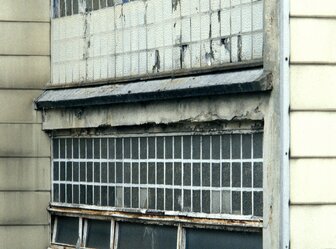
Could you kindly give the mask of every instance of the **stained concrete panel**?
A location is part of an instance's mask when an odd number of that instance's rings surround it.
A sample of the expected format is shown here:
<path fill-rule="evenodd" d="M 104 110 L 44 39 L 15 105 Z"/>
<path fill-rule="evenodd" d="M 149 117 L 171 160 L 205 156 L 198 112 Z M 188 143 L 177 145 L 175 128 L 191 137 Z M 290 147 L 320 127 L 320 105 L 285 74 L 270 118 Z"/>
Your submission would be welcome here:
<path fill-rule="evenodd" d="M 336 113 L 330 112 L 291 112 L 291 157 L 336 157 Z"/>
<path fill-rule="evenodd" d="M 336 248 L 336 229 L 334 229 L 334 225 L 336 222 L 336 206 L 332 205 L 326 206 L 321 205 L 319 206 L 292 206 L 290 212 L 290 221 L 291 227 L 290 229 L 291 233 L 290 237 L 291 245 L 291 249 L 309 249 Z"/>
<path fill-rule="evenodd" d="M 290 2 L 291 6 L 290 7 L 290 11 L 291 15 L 310 16 L 335 16 L 336 14 L 336 2 L 333 0 L 304 0 L 306 1 L 298 0 L 291 0 Z"/>
<path fill-rule="evenodd" d="M 47 22 L 51 20 L 49 18 L 50 14 L 50 1 L 46 0 L 1 0 L 0 16 L 0 20 L 21 21 L 40 21 Z"/>
<path fill-rule="evenodd" d="M 41 124 L 0 124 L 0 156 L 3 157 L 50 157 L 50 145 L 49 138 L 46 134 L 41 131 Z"/>
<path fill-rule="evenodd" d="M 44 249 L 48 247 L 49 241 L 49 233 L 48 226 L 0 226 L 0 234 L 1 248 L 6 249 Z"/>
<path fill-rule="evenodd" d="M 291 80 L 290 78 L 291 86 L 291 110 L 336 110 L 336 102 L 335 98 L 336 86 L 335 81 L 336 83 L 336 66 L 302 66 L 296 65 L 290 67 L 291 73 Z"/>
<path fill-rule="evenodd" d="M 41 88 L 45 86 L 50 80 L 50 56 L 0 56 L 0 87 L 3 88 Z"/>
<path fill-rule="evenodd" d="M 335 44 L 336 36 L 336 20 L 332 19 L 296 18 L 292 18 L 290 26 L 291 30 L 291 63 L 300 62 L 304 62 L 309 63 L 313 62 L 326 63 L 336 63 L 336 48 Z"/>
<path fill-rule="evenodd" d="M 41 91 L 35 90 L 0 90 L 0 122 L 16 123 L 20 122 L 27 123 L 41 123 L 41 113 L 34 110 L 34 102 L 33 104 L 34 99 L 38 97 Z"/>
<path fill-rule="evenodd" d="M 32 22 L 28 23 L 22 22 L 0 22 L 0 28 L 1 32 L 0 41 L 0 54 L 11 55 L 50 55 L 50 40 L 49 36 L 50 30 L 50 23 L 36 23 Z"/>
<path fill-rule="evenodd" d="M 50 190 L 50 159 L 46 158 L 0 158 L 0 191 L 7 190 L 42 190 L 46 191 Z"/>
<path fill-rule="evenodd" d="M 19 224 L 17 225 L 30 224 L 39 224 L 48 225 L 48 213 L 46 209 L 48 205 L 50 198 L 50 192 L 10 192 L 0 192 L 0 213 L 2 214 L 0 217 L 0 224 L 10 225 Z"/>
<path fill-rule="evenodd" d="M 336 188 L 336 183 L 335 179 L 336 171 L 336 159 L 294 159 L 290 161 L 291 189 L 291 203 L 299 204 L 336 203 L 336 195 L 333 193 Z"/>

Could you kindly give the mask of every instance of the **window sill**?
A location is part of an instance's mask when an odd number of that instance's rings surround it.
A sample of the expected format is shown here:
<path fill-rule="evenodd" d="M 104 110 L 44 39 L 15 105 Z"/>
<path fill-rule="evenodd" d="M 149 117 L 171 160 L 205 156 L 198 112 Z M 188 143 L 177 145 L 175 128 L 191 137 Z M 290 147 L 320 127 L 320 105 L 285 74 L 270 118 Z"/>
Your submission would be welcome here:
<path fill-rule="evenodd" d="M 220 95 L 268 91 L 272 89 L 270 72 L 265 72 L 262 68 L 254 69 L 205 75 L 191 77 L 143 81 L 132 83 L 108 85 L 92 87 L 51 90 L 46 90 L 35 102 L 37 109 L 67 108 L 89 106 L 129 103 L 152 101 L 187 98 L 190 97 L 202 97 Z"/>

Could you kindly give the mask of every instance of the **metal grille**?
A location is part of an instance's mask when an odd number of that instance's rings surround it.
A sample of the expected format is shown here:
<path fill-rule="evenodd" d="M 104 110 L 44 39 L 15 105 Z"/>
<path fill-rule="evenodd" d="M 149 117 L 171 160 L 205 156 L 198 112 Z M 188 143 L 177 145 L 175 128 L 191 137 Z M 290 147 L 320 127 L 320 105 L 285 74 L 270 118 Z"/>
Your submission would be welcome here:
<path fill-rule="evenodd" d="M 105 209 L 147 209 L 174 213 L 231 215 L 246 216 L 262 216 L 263 184 L 262 133 L 243 134 L 189 135 L 163 135 L 87 138 L 53 138 L 53 203 L 64 205 L 73 205 L 93 207 L 101 207 Z"/>

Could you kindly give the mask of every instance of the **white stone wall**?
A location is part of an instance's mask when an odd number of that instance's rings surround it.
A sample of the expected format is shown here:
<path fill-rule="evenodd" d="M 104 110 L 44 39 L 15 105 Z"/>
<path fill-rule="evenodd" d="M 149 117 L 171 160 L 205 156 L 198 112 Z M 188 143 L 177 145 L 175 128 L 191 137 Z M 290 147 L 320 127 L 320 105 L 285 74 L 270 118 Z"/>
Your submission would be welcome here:
<path fill-rule="evenodd" d="M 145 1 L 139 0 L 86 13 L 82 10 L 80 14 L 52 19 L 52 83 L 57 84 L 89 82 L 127 77 L 134 77 L 155 74 L 165 72 L 172 72 L 209 67 L 252 60 L 262 59 L 263 43 L 263 1 L 259 0 L 149 0 Z"/>

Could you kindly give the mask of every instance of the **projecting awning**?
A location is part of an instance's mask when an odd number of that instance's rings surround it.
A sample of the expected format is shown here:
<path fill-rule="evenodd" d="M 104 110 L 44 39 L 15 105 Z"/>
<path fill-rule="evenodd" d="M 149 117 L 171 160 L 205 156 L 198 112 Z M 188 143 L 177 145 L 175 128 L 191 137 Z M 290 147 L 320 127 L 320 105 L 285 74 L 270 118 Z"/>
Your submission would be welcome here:
<path fill-rule="evenodd" d="M 123 84 L 114 84 L 91 87 L 86 87 L 67 89 L 47 90 L 35 101 L 37 109 L 66 108 L 99 105 L 104 105 L 120 103 L 126 103 L 150 101 L 194 97 L 253 92 L 267 91 L 272 89 L 270 77 L 270 73 L 266 72 L 262 69 L 253 69 L 241 71 L 220 73 L 190 77 L 142 81 Z"/>

